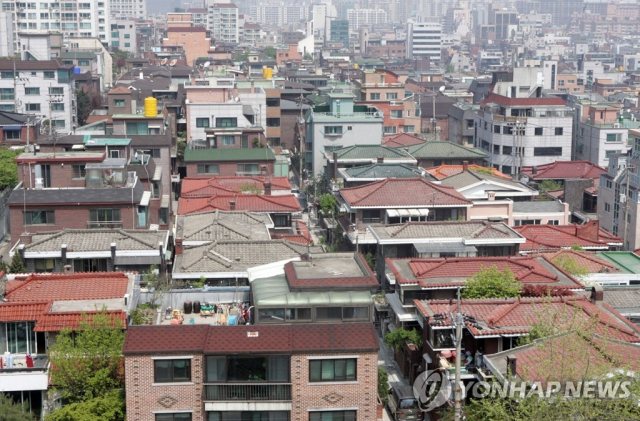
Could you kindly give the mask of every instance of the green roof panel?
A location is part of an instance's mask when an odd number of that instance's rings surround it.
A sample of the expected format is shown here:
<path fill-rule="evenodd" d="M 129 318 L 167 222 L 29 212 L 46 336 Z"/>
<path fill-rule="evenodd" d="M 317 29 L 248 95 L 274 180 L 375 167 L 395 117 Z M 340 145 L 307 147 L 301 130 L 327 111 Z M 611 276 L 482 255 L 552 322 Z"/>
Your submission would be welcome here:
<path fill-rule="evenodd" d="M 275 155 L 272 149 L 268 148 L 236 148 L 234 149 L 186 149 L 184 155 L 184 162 L 191 162 L 214 161 L 235 161 L 258 160 L 262 160 L 275 161 Z"/>

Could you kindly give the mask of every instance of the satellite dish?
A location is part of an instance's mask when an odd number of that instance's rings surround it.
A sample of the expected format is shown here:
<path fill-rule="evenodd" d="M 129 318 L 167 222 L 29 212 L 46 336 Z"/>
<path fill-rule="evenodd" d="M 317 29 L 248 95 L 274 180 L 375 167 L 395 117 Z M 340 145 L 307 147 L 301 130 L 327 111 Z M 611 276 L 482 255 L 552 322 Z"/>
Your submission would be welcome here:
<path fill-rule="evenodd" d="M 204 68 L 208 68 L 211 64 L 210 61 L 206 61 L 208 62 L 205 62 L 203 66 Z"/>
<path fill-rule="evenodd" d="M 168 60 L 168 59 L 165 58 L 161 60 L 161 64 L 162 66 L 166 65 L 166 64 Z"/>
<path fill-rule="evenodd" d="M 176 65 L 177 61 L 178 60 L 174 59 L 169 63 L 169 67 L 170 66 L 172 67 Z"/>

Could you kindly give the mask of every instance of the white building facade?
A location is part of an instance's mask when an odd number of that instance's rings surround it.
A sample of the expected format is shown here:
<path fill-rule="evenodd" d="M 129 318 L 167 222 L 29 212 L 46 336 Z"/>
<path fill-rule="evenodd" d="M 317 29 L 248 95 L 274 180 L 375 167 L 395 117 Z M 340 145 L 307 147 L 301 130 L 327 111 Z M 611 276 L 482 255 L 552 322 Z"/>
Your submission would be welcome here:
<path fill-rule="evenodd" d="M 415 58 L 428 57 L 431 63 L 437 66 L 441 60 L 442 30 L 442 25 L 438 22 L 417 22 L 410 20 L 407 26 L 407 49 L 406 47 L 407 58 Z"/>
<path fill-rule="evenodd" d="M 120 19 L 125 18 L 134 18 L 138 19 L 140 18 L 147 19 L 147 13 L 146 0 L 110 0 L 110 15 L 114 18 Z"/>
<path fill-rule="evenodd" d="M 209 16 L 208 25 L 212 35 L 218 43 L 240 43 L 239 26 L 239 18 L 238 7 L 232 3 L 215 3 L 208 6 Z"/>
<path fill-rule="evenodd" d="M 369 27 L 387 22 L 387 13 L 381 9 L 349 9 L 347 12 L 347 18 L 349 22 L 349 31 L 354 32 L 359 30 L 363 26 Z"/>

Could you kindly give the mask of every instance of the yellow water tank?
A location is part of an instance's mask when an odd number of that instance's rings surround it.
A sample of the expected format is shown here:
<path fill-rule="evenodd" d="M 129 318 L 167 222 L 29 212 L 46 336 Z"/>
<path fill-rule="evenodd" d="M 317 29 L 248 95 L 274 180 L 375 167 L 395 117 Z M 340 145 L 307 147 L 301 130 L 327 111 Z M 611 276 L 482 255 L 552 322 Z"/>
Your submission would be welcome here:
<path fill-rule="evenodd" d="M 357 63 L 355 64 L 354 65 L 354 69 L 359 69 L 359 67 Z"/>
<path fill-rule="evenodd" d="M 266 79 L 272 79 L 273 75 L 273 69 L 271 68 L 267 68 L 266 71 Z"/>
<path fill-rule="evenodd" d="M 157 99 L 153 97 L 148 97 L 146 98 L 145 99 L 145 114 L 144 112 L 145 117 L 156 117 L 157 115 Z"/>
<path fill-rule="evenodd" d="M 263 79 L 266 79 L 267 77 L 267 67 L 263 65 L 262 73 Z"/>

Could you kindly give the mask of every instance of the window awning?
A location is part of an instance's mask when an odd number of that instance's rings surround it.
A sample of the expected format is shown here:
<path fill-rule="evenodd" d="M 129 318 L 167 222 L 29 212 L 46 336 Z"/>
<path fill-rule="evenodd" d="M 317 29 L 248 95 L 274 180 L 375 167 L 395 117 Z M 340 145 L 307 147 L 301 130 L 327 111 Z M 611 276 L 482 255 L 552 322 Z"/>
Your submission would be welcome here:
<path fill-rule="evenodd" d="M 421 208 L 419 209 L 387 209 L 386 212 L 389 217 L 409 217 L 416 216 L 414 217 L 424 216 L 428 216 L 430 210 Z"/>
<path fill-rule="evenodd" d="M 17 131 L 21 130 L 22 126 L 4 126 L 1 128 L 5 131 Z"/>
<path fill-rule="evenodd" d="M 155 171 L 152 179 L 153 181 L 157 181 L 161 180 L 162 172 L 162 168 L 159 166 L 158 165 L 155 169 Z"/>
<path fill-rule="evenodd" d="M 162 195 L 161 199 L 160 208 L 169 208 L 170 200 L 170 196 L 168 195 Z"/>
<path fill-rule="evenodd" d="M 151 192 L 147 191 L 144 191 L 140 202 L 140 206 L 149 206 L 151 196 Z"/>

